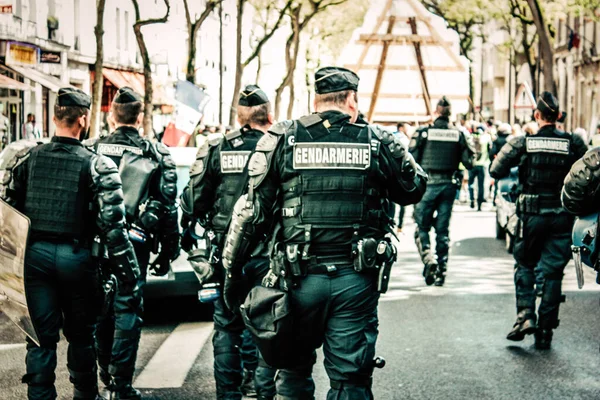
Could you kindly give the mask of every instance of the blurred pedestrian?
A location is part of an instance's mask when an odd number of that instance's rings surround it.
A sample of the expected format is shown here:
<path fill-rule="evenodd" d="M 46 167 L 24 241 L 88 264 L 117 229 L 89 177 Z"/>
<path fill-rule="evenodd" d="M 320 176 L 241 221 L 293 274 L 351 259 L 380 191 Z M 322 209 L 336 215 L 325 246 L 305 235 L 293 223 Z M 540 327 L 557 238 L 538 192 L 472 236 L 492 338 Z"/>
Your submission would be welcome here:
<path fill-rule="evenodd" d="M 498 129 L 497 136 L 495 140 L 493 141 L 491 150 L 490 151 L 490 159 L 493 161 L 497 156 L 501 149 L 506 143 L 508 139 L 512 133 L 512 129 L 510 124 L 506 123 L 501 125 Z M 493 199 L 493 203 L 495 206 L 496 202 L 498 185 L 498 180 L 494 180 Z"/>
<path fill-rule="evenodd" d="M 390 215 L 395 221 L 398 232 L 402 232 L 403 227 L 403 223 L 405 212 L 406 206 L 398 205 L 391 203 L 391 208 Z M 410 139 L 410 134 L 409 132 L 410 124 L 403 122 L 399 122 L 397 125 L 397 130 L 394 134 L 408 150 Z M 396 210 L 397 212 L 397 219 L 396 216 Z"/>
<path fill-rule="evenodd" d="M 8 139 L 10 134 L 10 123 L 9 119 L 6 115 L 6 113 L 4 110 L 4 104 L 0 103 L 0 150 L 1 152 L 8 143 Z"/>
<path fill-rule="evenodd" d="M 471 138 L 473 146 L 475 150 L 475 159 L 473 163 L 473 168 L 469 172 L 469 186 L 470 206 L 473 210 L 475 208 L 474 189 L 475 180 L 477 180 L 478 187 L 477 194 L 477 210 L 481 211 L 482 204 L 485 202 L 484 197 L 485 186 L 484 185 L 486 175 L 486 171 L 489 167 L 490 163 L 490 150 L 492 146 L 492 142 L 490 134 L 485 131 L 482 127 L 478 127 L 473 133 Z"/>
<path fill-rule="evenodd" d="M 29 113 L 27 116 L 27 121 L 24 127 L 24 138 L 32 140 L 36 140 L 42 138 L 42 133 L 39 127 L 36 123 L 36 119 L 34 114 Z"/>

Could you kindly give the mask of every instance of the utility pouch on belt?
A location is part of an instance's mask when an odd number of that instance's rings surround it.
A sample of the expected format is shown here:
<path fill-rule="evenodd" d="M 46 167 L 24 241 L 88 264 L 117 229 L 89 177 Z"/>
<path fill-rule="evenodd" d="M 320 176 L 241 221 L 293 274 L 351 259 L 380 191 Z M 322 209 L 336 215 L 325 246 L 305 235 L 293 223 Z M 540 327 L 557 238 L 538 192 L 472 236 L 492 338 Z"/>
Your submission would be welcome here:
<path fill-rule="evenodd" d="M 291 275 L 294 277 L 298 277 L 303 276 L 302 270 L 298 258 L 298 248 L 299 248 L 298 244 L 291 244 L 286 246 L 286 257 L 289 264 Z"/>
<path fill-rule="evenodd" d="M 397 251 L 394 245 L 388 240 L 381 240 L 377 246 L 377 257 L 378 261 L 381 265 L 379 271 L 377 290 L 380 293 L 386 293 L 388 289 L 389 281 L 392 267 L 397 258 Z"/>
<path fill-rule="evenodd" d="M 371 270 L 379 270 L 378 276 L 377 291 L 384 294 L 388 288 L 391 269 L 397 258 L 397 252 L 395 247 L 387 237 L 379 241 L 372 238 L 358 240 L 354 257 L 354 267 L 355 271 L 360 272 Z"/>
<path fill-rule="evenodd" d="M 376 240 L 372 238 L 368 238 L 359 240 L 356 247 L 356 254 L 354 254 L 354 267 L 355 271 L 360 272 L 366 269 L 374 269 L 379 268 L 376 266 L 377 256 L 377 249 L 378 245 Z"/>
<path fill-rule="evenodd" d="M 540 211 L 540 199 L 539 195 L 535 195 L 521 194 L 518 199 L 517 204 L 517 209 L 519 213 L 525 214 L 538 214 Z"/>

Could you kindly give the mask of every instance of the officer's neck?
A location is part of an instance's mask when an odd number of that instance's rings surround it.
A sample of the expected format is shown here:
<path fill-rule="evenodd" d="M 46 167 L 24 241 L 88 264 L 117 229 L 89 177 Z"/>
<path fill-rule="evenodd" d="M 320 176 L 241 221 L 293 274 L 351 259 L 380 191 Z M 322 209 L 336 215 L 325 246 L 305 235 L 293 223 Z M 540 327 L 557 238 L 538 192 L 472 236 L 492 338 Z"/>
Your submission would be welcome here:
<path fill-rule="evenodd" d="M 272 125 L 260 125 L 248 124 L 247 126 L 252 130 L 261 132 L 264 134 L 266 134 L 271 126 Z"/>
<path fill-rule="evenodd" d="M 116 124 L 115 127 L 115 132 L 122 129 L 127 128 L 128 130 L 132 130 L 132 129 L 138 132 L 139 134 L 139 131 L 138 126 L 126 124 Z"/>
<path fill-rule="evenodd" d="M 539 119 L 537 122 L 539 129 L 540 129 L 547 126 L 553 126 L 556 124 L 554 123 L 549 122 Z"/>
<path fill-rule="evenodd" d="M 56 126 L 55 135 L 57 137 L 76 139 L 79 140 L 80 138 L 81 131 L 78 129 L 72 128 L 68 128 Z"/>

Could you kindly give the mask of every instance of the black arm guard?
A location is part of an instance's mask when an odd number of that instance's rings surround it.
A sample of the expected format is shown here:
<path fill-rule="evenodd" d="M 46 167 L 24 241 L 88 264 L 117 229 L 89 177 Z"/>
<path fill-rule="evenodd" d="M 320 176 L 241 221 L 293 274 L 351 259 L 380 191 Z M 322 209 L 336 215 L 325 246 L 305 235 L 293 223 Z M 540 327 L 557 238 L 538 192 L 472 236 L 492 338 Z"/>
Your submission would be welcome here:
<path fill-rule="evenodd" d="M 562 204 L 566 211 L 576 215 L 586 215 L 598 211 L 599 207 L 597 201 L 600 190 L 600 146 L 587 152 L 583 157 L 574 163 L 569 173 L 565 178 L 564 185 L 562 192 Z"/>
<path fill-rule="evenodd" d="M 164 215 L 161 225 L 160 239 L 161 249 L 161 254 L 163 254 L 171 261 L 175 260 L 179 256 L 180 250 L 180 233 L 178 223 L 178 216 L 177 209 L 173 208 Z"/>
<path fill-rule="evenodd" d="M 123 200 L 122 184 L 117 166 L 112 160 L 104 156 L 96 155 L 91 159 L 91 176 L 99 208 L 97 223 L 108 252 L 109 262 L 113 272 L 122 282 L 129 283 L 137 281 L 140 275 L 138 263 L 126 230 L 125 210 Z"/>
<path fill-rule="evenodd" d="M 518 165 L 521 159 L 521 156 L 525 148 L 526 142 L 526 136 L 519 136 L 510 139 L 501 149 L 498 155 L 490 167 L 490 174 L 493 178 L 500 179 L 509 175 L 512 168 Z"/>
<path fill-rule="evenodd" d="M 158 182 L 158 187 L 153 189 L 148 200 L 140 207 L 140 211 L 138 224 L 143 228 L 150 232 L 154 232 L 158 226 L 159 222 L 177 209 L 176 199 L 177 193 L 177 181 L 176 166 L 170 155 L 168 148 L 161 144 L 153 145 L 153 152 L 160 166 L 160 174 Z"/>
<path fill-rule="evenodd" d="M 29 140 L 22 140 L 12 143 L 2 151 L 0 161 L 0 198 L 13 207 L 19 209 L 20 204 L 23 193 L 19 193 L 19 185 L 16 181 L 15 173 L 18 167 L 24 164 L 30 156 L 30 150 L 40 144 L 35 141 Z"/>

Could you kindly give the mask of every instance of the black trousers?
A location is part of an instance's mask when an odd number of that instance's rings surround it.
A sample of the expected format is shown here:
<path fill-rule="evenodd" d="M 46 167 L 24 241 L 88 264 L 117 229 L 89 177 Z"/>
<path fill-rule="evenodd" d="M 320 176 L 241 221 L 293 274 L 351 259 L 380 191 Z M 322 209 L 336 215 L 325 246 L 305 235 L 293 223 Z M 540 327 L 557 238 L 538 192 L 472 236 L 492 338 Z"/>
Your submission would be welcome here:
<path fill-rule="evenodd" d="M 244 334 L 245 328 L 241 315 L 237 313 L 233 313 L 227 309 L 221 296 L 214 303 L 215 309 L 213 318 L 215 327 L 215 332 L 213 337 L 214 357 L 214 372 L 218 400 L 242 400 L 242 394 L 240 388 L 242 381 L 242 368 L 251 370 L 255 368 L 255 385 L 258 395 L 270 398 L 275 397 L 275 384 L 274 380 L 275 370 L 265 364 L 251 338 Z M 265 258 L 254 258 L 244 266 L 243 271 L 248 291 L 253 287 L 261 284 L 262 279 L 267 273 L 269 269 L 269 260 Z"/>
<path fill-rule="evenodd" d="M 538 309 L 539 327 L 546 329 L 555 329 L 558 325 L 558 317 L 562 294 L 561 287 L 565 268 L 572 256 L 571 251 L 571 232 L 574 220 L 572 216 L 566 213 L 551 213 L 535 215 L 528 214 L 521 216 L 521 226 L 514 244 L 515 272 L 514 276 L 517 302 L 517 313 L 523 309 L 535 310 L 536 298 L 534 287 L 536 280 L 535 267 L 540 269 L 543 276 L 542 291 L 542 298 Z"/>
<path fill-rule="evenodd" d="M 57 362 L 56 352 L 61 327 L 68 342 L 67 363 L 71 381 L 75 388 L 75 399 L 94 399 L 97 392 L 97 379 L 96 358 L 93 342 L 93 332 L 95 317 L 98 311 L 98 277 L 97 270 L 88 250 L 75 248 L 73 244 L 37 241 L 31 244 L 27 249 L 25 263 L 25 282 L 29 311 L 40 342 L 39 346 L 28 338 L 26 362 L 26 372 L 23 382 L 28 384 L 28 399 L 54 399 L 58 396 L 54 385 Z"/>

